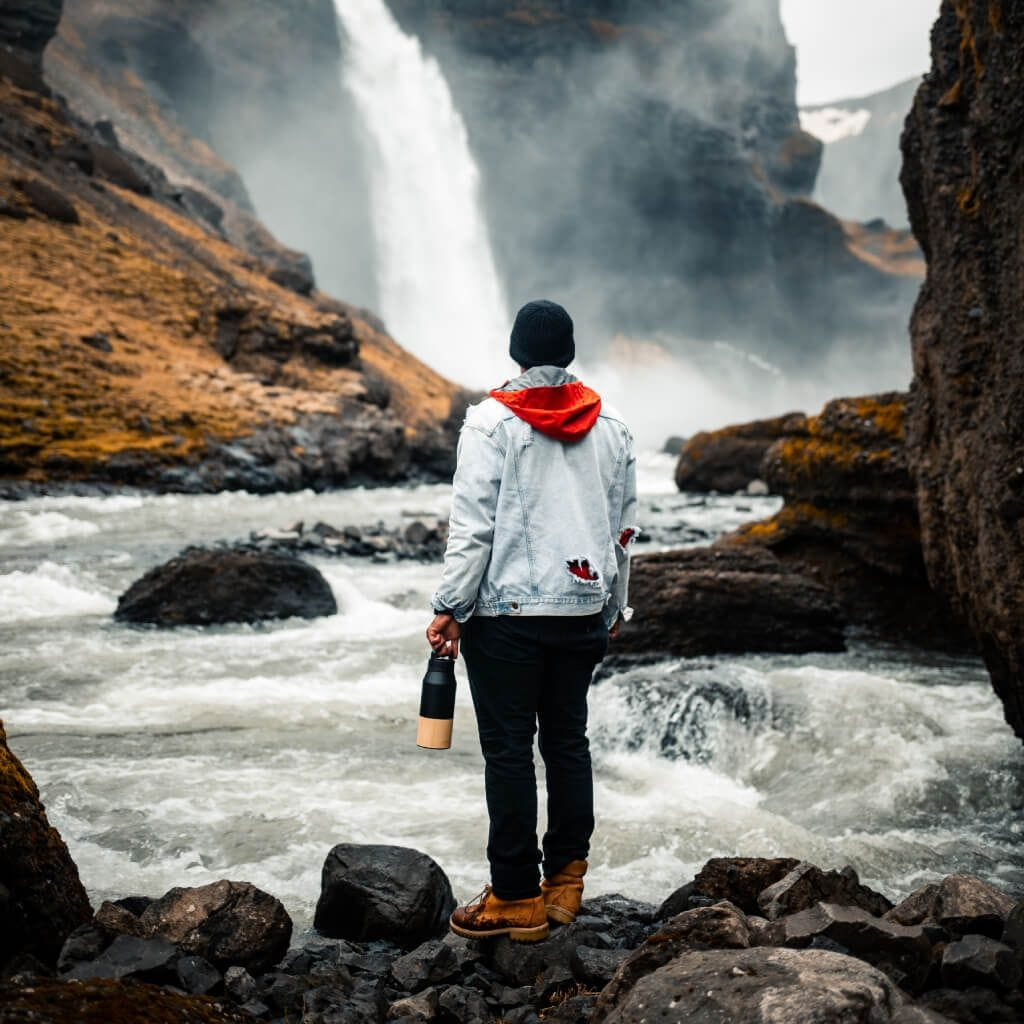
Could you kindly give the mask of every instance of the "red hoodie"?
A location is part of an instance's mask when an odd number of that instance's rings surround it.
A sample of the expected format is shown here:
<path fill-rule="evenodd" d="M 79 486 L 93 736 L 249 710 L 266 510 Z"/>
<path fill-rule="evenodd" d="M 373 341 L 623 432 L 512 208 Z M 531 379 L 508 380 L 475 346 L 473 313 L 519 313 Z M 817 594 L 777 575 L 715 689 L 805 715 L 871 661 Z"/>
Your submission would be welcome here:
<path fill-rule="evenodd" d="M 562 442 L 575 442 L 584 438 L 596 422 L 601 410 L 601 398 L 596 392 L 577 380 L 559 385 L 532 387 L 514 391 L 492 390 L 489 395 L 510 409 L 515 415 L 546 436 Z"/>

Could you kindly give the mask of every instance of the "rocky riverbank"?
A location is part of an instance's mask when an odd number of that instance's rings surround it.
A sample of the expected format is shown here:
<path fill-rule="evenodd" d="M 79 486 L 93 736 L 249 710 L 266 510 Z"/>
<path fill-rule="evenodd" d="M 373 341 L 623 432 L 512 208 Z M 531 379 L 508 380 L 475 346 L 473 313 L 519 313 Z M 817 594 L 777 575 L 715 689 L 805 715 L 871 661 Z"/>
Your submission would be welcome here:
<path fill-rule="evenodd" d="M 65 846 L 49 825 L 30 778 L 0 733 L 0 812 L 23 822 L 21 833 L 0 839 L 0 868 L 6 921 L 0 968 L 0 1021 L 63 1024 L 93 1019 L 174 1022 L 302 1021 L 308 1024 L 357 1024 L 402 1020 L 444 1024 L 638 1022 L 652 1013 L 708 1024 L 737 1020 L 794 1024 L 810 1019 L 869 1024 L 929 1024 L 1016 1021 L 1024 1010 L 1021 981 L 1024 958 L 1024 905 L 977 879 L 955 874 L 923 887 L 896 905 L 859 882 L 853 870 L 827 871 L 793 859 L 715 858 L 658 906 L 615 895 L 586 900 L 579 919 L 537 944 L 468 941 L 447 933 L 447 918 L 456 902 L 442 867 L 421 852 L 401 847 L 341 844 L 326 854 L 314 930 L 296 937 L 281 901 L 244 881 L 225 880 L 155 896 L 127 895 L 91 912 Z M 49 867 L 55 851 L 61 867 Z"/>

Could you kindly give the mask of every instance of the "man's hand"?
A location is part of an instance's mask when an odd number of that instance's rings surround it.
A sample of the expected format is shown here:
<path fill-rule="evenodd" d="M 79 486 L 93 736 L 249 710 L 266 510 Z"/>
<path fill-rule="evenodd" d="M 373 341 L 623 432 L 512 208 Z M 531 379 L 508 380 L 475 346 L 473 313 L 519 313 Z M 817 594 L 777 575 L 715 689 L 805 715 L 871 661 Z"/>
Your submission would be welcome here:
<path fill-rule="evenodd" d="M 457 659 L 459 652 L 459 643 L 461 635 L 461 626 L 450 613 L 436 614 L 426 631 L 426 637 L 429 644 L 435 654 L 449 656 Z"/>

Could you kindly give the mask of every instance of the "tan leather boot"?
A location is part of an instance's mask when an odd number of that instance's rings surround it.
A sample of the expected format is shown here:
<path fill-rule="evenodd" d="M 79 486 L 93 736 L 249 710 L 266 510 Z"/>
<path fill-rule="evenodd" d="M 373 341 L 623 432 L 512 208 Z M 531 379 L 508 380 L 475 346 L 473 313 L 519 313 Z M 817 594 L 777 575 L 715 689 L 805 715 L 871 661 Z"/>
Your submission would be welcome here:
<path fill-rule="evenodd" d="M 487 938 L 507 936 L 513 941 L 524 942 L 540 941 L 548 937 L 549 927 L 543 899 L 539 896 L 528 899 L 507 901 L 496 897 L 488 885 L 479 896 L 464 907 L 457 908 L 450 917 L 450 928 L 455 934 L 469 938 Z"/>
<path fill-rule="evenodd" d="M 566 865 L 561 871 L 550 878 L 545 878 L 541 884 L 541 893 L 548 919 L 553 923 L 569 924 L 574 921 L 580 909 L 584 886 L 583 879 L 589 863 L 585 860 L 575 860 Z"/>

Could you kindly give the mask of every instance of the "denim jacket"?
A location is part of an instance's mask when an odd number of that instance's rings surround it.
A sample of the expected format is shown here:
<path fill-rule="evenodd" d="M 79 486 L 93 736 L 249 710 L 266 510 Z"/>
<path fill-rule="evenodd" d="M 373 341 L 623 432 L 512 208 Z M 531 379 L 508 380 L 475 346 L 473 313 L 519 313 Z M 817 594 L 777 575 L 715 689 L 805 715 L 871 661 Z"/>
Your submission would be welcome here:
<path fill-rule="evenodd" d="M 472 615 L 581 616 L 602 612 L 609 628 L 618 617 L 630 618 L 627 594 L 631 542 L 636 538 L 636 477 L 633 438 L 620 416 L 603 404 L 594 424 L 580 440 L 566 443 L 545 435 L 492 396 L 469 408 L 460 434 L 448 540 L 441 583 L 432 601 L 435 611 L 451 611 L 460 623 Z M 550 388 L 577 381 L 562 368 L 546 366 L 530 369 L 502 389 Z"/>

